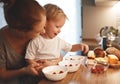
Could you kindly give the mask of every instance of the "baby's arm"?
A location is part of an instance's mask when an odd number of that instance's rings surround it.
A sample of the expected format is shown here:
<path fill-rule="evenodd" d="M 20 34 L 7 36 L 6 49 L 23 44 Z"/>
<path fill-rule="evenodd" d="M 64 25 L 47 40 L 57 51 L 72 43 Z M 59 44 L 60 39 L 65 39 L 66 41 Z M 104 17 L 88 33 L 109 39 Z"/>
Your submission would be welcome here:
<path fill-rule="evenodd" d="M 60 56 L 56 61 L 56 65 L 57 64 L 61 61 L 62 61 L 63 57 L 61 53 Z"/>
<path fill-rule="evenodd" d="M 72 45 L 72 49 L 71 50 L 72 52 L 81 50 L 82 51 L 84 52 L 82 53 L 87 53 L 89 49 L 88 45 L 83 43 L 79 43 L 81 44 L 76 44 Z"/>
<path fill-rule="evenodd" d="M 60 57 L 54 60 L 45 60 L 44 66 L 45 64 L 45 66 L 56 65 L 63 59 L 63 56 L 61 54 Z"/>

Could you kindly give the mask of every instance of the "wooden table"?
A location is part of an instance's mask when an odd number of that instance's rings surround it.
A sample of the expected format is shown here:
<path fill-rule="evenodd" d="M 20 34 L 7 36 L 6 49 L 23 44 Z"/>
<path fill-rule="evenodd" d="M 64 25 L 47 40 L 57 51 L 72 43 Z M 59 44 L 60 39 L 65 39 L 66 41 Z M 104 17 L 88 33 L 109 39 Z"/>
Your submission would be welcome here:
<path fill-rule="evenodd" d="M 105 72 L 101 74 L 98 74 L 92 73 L 89 71 L 88 70 L 85 66 L 80 66 L 79 70 L 75 72 L 72 73 L 68 73 L 66 77 L 62 80 L 58 81 L 51 81 L 47 79 L 44 77 L 40 81 L 38 84 L 120 84 L 120 69 L 112 69 L 110 68 Z"/>

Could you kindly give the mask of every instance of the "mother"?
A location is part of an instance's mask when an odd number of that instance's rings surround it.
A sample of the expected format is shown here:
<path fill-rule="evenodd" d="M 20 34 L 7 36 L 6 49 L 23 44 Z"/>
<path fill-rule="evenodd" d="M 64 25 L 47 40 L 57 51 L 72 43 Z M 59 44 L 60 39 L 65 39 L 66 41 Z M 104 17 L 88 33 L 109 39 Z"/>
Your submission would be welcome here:
<path fill-rule="evenodd" d="M 36 69 L 36 67 L 40 69 L 44 66 L 40 65 L 31 65 L 27 66 L 27 65 L 24 58 L 27 45 L 30 40 L 36 37 L 41 33 L 44 33 L 44 28 L 46 20 L 45 10 L 34 0 L 0 0 L 0 2 L 3 2 L 4 4 L 4 12 L 6 21 L 8 25 L 0 29 L 0 84 L 37 84 L 38 79 L 39 81 L 38 73 Z"/>

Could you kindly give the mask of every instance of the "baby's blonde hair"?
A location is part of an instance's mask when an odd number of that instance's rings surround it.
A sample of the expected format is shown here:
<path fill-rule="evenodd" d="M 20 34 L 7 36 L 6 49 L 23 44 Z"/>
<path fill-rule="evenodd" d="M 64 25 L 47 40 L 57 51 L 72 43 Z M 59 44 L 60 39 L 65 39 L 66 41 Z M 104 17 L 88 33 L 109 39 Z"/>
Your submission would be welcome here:
<path fill-rule="evenodd" d="M 56 5 L 52 4 L 48 3 L 50 4 L 47 4 L 43 7 L 47 10 L 46 11 L 47 20 L 52 19 L 56 19 L 59 15 L 62 16 L 67 19 L 67 17 L 63 10 L 61 8 Z"/>

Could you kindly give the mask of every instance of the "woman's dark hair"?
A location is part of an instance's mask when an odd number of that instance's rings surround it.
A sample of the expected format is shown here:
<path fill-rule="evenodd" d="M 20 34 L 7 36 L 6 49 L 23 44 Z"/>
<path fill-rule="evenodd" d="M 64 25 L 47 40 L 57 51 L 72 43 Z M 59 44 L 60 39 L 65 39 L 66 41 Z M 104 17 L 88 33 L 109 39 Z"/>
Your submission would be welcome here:
<path fill-rule="evenodd" d="M 43 19 L 41 19 L 44 14 L 45 16 L 45 11 L 43 7 L 39 4 L 38 3 L 37 1 L 33 0 L 0 0 L 0 2 L 3 2 L 4 4 L 4 10 L 5 18 L 7 22 L 9 27 L 11 28 L 18 29 L 22 31 L 27 31 L 31 30 L 34 24 L 41 21 Z"/>

